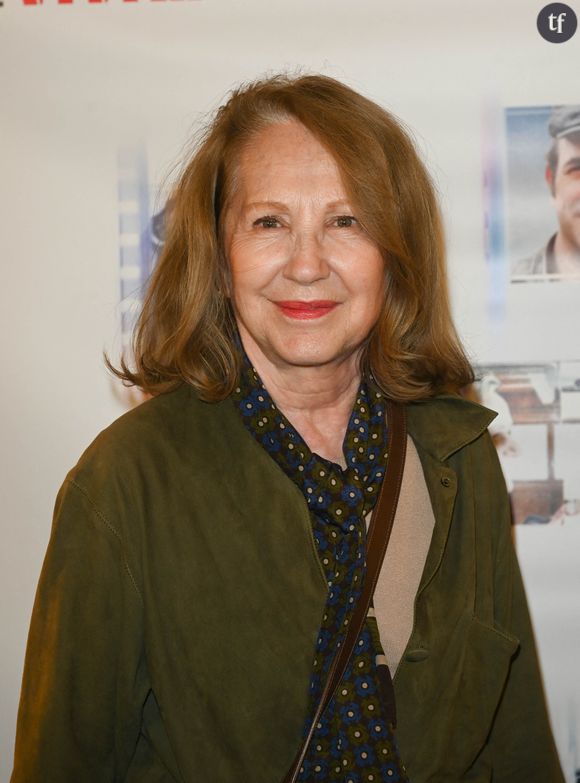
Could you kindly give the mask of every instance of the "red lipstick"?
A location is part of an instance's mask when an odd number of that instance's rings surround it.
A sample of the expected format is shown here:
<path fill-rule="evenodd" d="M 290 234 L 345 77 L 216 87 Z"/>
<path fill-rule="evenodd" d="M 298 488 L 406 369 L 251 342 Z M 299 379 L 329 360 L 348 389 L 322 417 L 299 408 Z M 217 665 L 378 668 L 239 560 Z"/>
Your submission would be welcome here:
<path fill-rule="evenodd" d="M 319 318 L 327 314 L 337 306 L 338 302 L 330 300 L 313 300 L 309 301 L 293 300 L 275 301 L 274 303 L 283 313 L 289 317 L 302 320 Z"/>

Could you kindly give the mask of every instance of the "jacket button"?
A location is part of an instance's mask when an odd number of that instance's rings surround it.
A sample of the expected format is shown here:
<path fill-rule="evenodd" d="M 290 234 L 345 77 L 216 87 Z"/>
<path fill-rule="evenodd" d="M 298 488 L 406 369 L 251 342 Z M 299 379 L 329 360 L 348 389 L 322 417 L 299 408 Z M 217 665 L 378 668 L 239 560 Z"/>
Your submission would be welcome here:
<path fill-rule="evenodd" d="M 447 476 L 443 476 L 441 479 L 441 484 L 445 487 L 450 487 L 452 482 L 451 483 L 451 479 Z"/>
<path fill-rule="evenodd" d="M 405 659 L 410 662 L 419 662 L 424 660 L 429 657 L 429 651 L 424 648 L 416 648 L 408 651 L 405 656 Z"/>

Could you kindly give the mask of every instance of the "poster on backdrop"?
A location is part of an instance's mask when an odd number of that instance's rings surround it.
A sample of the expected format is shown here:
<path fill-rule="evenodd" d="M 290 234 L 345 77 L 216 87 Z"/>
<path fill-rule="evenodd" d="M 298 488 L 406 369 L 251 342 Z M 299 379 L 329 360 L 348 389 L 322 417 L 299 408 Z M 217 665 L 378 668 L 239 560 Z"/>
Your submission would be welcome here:
<path fill-rule="evenodd" d="M 580 651 L 580 620 L 576 607 L 579 588 L 576 557 L 567 553 L 577 551 L 580 534 L 580 348 L 577 338 L 580 329 L 580 103 L 503 107 L 489 148 L 494 152 L 484 157 L 486 260 L 491 272 L 491 325 L 504 339 L 511 360 L 506 361 L 506 353 L 478 367 L 477 390 L 481 402 L 499 413 L 490 427 L 510 495 L 518 547 L 549 690 L 552 720 L 567 779 L 580 781 L 580 683 L 568 650 Z"/>

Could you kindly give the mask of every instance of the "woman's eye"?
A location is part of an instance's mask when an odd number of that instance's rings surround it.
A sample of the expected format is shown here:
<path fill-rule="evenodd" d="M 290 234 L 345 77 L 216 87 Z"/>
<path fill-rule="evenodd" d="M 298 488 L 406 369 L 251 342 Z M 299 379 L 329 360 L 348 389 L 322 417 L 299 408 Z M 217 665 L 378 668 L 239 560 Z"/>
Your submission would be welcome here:
<path fill-rule="evenodd" d="M 345 228 L 349 228 L 354 226 L 358 222 L 354 216 L 344 215 L 336 217 L 336 223 L 338 227 Z"/>
<path fill-rule="evenodd" d="M 253 226 L 260 226 L 266 228 L 275 228 L 280 224 L 277 218 L 273 216 L 265 216 L 255 220 Z"/>

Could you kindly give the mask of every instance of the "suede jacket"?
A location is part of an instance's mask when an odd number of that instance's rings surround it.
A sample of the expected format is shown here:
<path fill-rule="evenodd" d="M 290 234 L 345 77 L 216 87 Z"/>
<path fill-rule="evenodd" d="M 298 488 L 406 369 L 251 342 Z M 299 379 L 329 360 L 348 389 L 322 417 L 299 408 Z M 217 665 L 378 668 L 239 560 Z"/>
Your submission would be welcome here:
<path fill-rule="evenodd" d="M 131 410 L 101 433 L 68 475 L 57 498 L 52 531 L 33 610 L 20 705 L 12 783 L 280 783 L 293 759 L 306 716 L 310 670 L 328 586 L 317 555 L 307 505 L 299 490 L 246 430 L 231 402 L 204 403 L 185 385 Z M 526 602 L 511 540 L 508 497 L 487 427 L 494 414 L 481 406 L 450 396 L 407 405 L 408 427 L 420 457 L 436 521 L 416 601 L 413 631 L 395 677 L 398 718 L 397 737 L 412 783 L 561 783 L 563 779 L 548 722 Z"/>

